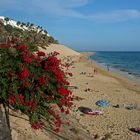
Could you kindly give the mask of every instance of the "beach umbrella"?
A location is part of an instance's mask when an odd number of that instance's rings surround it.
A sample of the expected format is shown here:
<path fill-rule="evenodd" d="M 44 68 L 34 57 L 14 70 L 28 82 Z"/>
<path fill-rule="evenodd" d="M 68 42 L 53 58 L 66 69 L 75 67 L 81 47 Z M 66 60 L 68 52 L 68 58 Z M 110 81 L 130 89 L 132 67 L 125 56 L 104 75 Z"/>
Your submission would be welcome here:
<path fill-rule="evenodd" d="M 106 107 L 111 106 L 111 102 L 106 100 L 100 100 L 96 102 L 96 105 L 102 107 Z"/>

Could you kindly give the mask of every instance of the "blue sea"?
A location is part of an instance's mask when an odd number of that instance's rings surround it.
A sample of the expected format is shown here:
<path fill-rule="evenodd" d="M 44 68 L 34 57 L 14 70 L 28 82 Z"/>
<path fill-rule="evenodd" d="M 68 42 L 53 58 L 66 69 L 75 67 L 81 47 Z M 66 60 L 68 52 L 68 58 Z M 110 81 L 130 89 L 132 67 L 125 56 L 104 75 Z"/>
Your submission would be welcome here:
<path fill-rule="evenodd" d="M 124 75 L 133 80 L 140 82 L 140 52 L 96 52 L 96 55 L 90 56 L 91 59 L 98 63 L 102 66 L 108 70 L 109 69 L 111 71 L 119 72 L 119 73 Z"/>

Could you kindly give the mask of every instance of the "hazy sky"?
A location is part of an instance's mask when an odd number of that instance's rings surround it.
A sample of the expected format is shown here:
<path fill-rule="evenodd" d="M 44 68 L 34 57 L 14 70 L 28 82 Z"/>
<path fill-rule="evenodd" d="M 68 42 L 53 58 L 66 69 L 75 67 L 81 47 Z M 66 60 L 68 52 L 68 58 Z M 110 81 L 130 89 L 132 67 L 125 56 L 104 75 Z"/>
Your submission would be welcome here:
<path fill-rule="evenodd" d="M 68 45 L 68 46 L 77 50 L 89 51 L 94 50 L 116 50 L 127 51 L 131 50 L 136 51 L 140 50 L 140 0 L 0 0 L 0 16 L 7 16 L 13 19 L 27 22 L 31 22 L 41 26 L 48 30 L 50 34 L 60 41 L 60 43 Z"/>

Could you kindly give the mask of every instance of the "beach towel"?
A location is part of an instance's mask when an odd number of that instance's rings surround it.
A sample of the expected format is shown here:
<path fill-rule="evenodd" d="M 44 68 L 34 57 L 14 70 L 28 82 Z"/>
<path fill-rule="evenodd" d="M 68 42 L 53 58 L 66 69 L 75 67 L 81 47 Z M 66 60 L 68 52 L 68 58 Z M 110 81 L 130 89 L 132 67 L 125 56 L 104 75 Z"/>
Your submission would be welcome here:
<path fill-rule="evenodd" d="M 91 115 L 103 115 L 103 112 L 101 111 L 91 111 L 84 114 Z"/>
<path fill-rule="evenodd" d="M 85 107 L 79 107 L 78 110 L 85 114 L 90 115 L 103 115 L 103 112 L 101 111 L 92 111 L 92 109 Z"/>
<path fill-rule="evenodd" d="M 130 110 L 135 109 L 136 109 L 136 105 L 132 104 L 127 104 L 125 107 L 125 108 Z"/>
<path fill-rule="evenodd" d="M 130 128 L 129 130 L 136 133 L 140 134 L 140 127 L 138 128 Z"/>

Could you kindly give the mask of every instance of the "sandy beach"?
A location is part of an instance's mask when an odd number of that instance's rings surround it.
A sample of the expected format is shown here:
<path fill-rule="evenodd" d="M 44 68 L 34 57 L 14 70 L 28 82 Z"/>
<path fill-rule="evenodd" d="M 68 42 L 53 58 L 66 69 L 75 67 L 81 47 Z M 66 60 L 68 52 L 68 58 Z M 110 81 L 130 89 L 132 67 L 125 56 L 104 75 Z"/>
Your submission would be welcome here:
<path fill-rule="evenodd" d="M 39 140 L 37 139 L 44 140 L 61 140 L 65 139 L 70 140 L 95 140 L 93 139 L 102 140 L 140 140 L 140 135 L 130 131 L 129 128 L 140 127 L 140 84 L 131 81 L 126 78 L 114 73 L 109 72 L 105 70 L 96 64 L 93 63 L 83 56 L 87 56 L 92 54 L 90 53 L 83 53 L 81 54 L 61 45 L 56 46 L 51 44 L 50 51 L 54 50 L 60 52 L 60 56 L 62 56 L 63 60 L 67 61 L 67 60 L 71 61 L 73 65 L 70 69 L 74 76 L 69 80 L 71 84 L 71 89 L 74 95 L 78 97 L 73 101 L 76 105 L 76 109 L 72 111 L 68 117 L 66 118 L 70 120 L 70 125 L 63 125 L 61 132 L 57 134 L 49 130 L 32 130 L 28 121 L 28 117 L 20 114 L 21 113 L 16 113 L 11 111 L 10 120 L 11 127 L 13 140 Z M 78 110 L 77 111 L 78 107 L 86 107 L 103 112 L 103 115 L 88 115 L 83 113 Z M 112 105 L 108 107 L 98 107 L 95 103 L 99 100 L 106 100 L 110 101 Z M 130 110 L 125 107 L 129 104 L 134 104 L 137 108 Z M 49 51 L 49 47 L 48 50 L 42 50 L 48 53 Z"/>
<path fill-rule="evenodd" d="M 115 140 L 121 139 L 122 140 L 134 140 L 139 139 L 139 135 L 136 134 L 129 131 L 128 129 L 134 127 L 139 127 L 140 123 L 140 118 L 139 120 L 140 112 L 140 101 L 139 103 L 140 95 L 140 85 L 132 82 L 127 79 L 123 77 L 119 77 L 119 75 L 109 72 L 108 72 L 101 68 L 96 64 L 92 64 L 85 61 L 86 62 L 82 62 L 75 64 L 76 68 L 73 71 L 76 76 L 73 80 L 73 85 L 77 85 L 78 89 L 80 89 L 74 92 L 75 95 L 79 96 L 84 99 L 76 104 L 79 106 L 83 106 L 91 108 L 94 110 L 99 110 L 103 111 L 104 114 L 101 116 L 89 116 L 85 115 L 83 116 L 77 115 L 79 122 L 85 126 L 92 136 L 96 134 L 98 134 L 100 138 L 108 135 L 108 139 Z M 94 104 L 99 100 L 106 100 L 111 101 L 112 105 L 119 105 L 119 108 L 109 107 L 104 108 L 100 107 L 98 107 Z M 128 104 L 136 104 L 137 108 L 133 110 L 129 110 L 124 107 Z M 97 74 L 94 74 L 94 67 L 97 71 Z M 86 74 L 82 75 L 80 73 L 82 72 L 86 72 Z M 90 89 L 92 90 L 84 92 L 86 91 L 85 90 L 89 88 Z M 90 76 L 93 75 L 95 76 Z"/>

